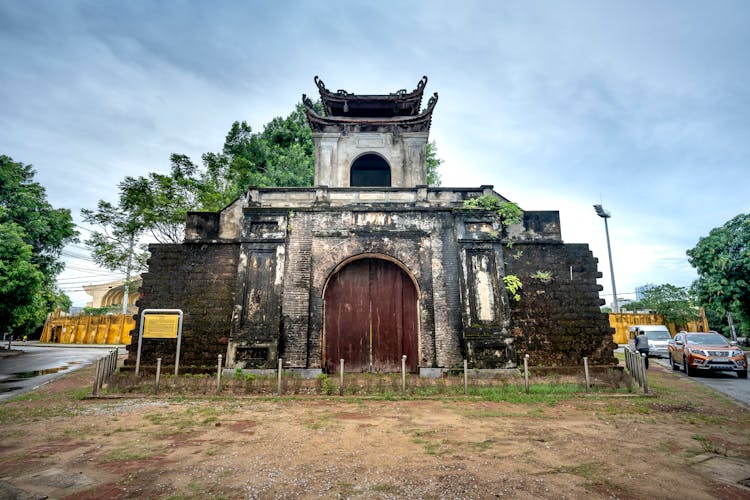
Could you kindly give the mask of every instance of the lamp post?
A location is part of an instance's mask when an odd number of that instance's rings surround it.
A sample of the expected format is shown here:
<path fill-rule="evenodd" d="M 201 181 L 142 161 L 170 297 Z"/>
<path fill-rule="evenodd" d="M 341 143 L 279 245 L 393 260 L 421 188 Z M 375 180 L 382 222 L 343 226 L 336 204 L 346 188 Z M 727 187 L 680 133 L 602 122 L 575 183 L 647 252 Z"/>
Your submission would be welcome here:
<path fill-rule="evenodd" d="M 615 283 L 610 243 L 607 219 L 611 217 L 611 214 L 603 208 L 601 204 L 593 205 L 598 216 L 604 219 L 608 253 L 613 293 L 613 310 L 615 313 L 619 313 L 619 308 Z"/>

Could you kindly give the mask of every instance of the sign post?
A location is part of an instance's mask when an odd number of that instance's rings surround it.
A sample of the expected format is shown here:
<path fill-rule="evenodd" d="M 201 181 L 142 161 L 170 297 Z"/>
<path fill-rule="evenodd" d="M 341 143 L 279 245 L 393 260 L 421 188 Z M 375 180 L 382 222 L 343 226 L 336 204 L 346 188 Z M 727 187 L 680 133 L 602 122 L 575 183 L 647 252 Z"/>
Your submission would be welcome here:
<path fill-rule="evenodd" d="M 175 369 L 174 374 L 176 379 L 178 375 L 183 317 L 183 311 L 179 309 L 144 309 L 141 313 L 139 329 L 139 337 L 135 373 L 139 376 L 142 342 L 143 338 L 177 338 L 175 360 Z"/>

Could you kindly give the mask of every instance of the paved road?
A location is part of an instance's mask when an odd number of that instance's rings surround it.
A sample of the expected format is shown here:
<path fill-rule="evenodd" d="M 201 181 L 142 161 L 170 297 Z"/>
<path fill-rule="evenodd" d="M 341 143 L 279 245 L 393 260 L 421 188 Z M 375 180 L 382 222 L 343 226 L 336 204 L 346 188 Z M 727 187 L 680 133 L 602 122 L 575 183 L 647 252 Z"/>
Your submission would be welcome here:
<path fill-rule="evenodd" d="M 36 346 L 32 344 L 14 343 L 12 349 L 21 350 L 21 354 L 11 356 L 3 355 L 0 359 L 0 401 L 8 399 L 30 391 L 47 382 L 88 364 L 92 363 L 110 352 L 111 347 L 71 346 Z"/>
<path fill-rule="evenodd" d="M 735 373 L 728 372 L 709 372 L 705 373 L 700 373 L 695 376 L 689 377 L 690 380 L 706 385 L 743 403 L 750 406 L 750 379 L 738 379 Z M 671 370 L 668 359 L 660 359 L 650 358 L 650 362 L 656 362 Z M 675 375 L 688 379 L 688 377 L 681 371 L 673 371 Z"/>

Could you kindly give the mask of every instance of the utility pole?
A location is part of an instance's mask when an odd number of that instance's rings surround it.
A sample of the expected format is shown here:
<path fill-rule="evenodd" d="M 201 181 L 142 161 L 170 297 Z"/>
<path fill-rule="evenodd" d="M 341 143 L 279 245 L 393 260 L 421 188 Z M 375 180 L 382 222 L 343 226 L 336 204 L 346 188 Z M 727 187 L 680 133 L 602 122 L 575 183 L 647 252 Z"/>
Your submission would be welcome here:
<path fill-rule="evenodd" d="M 734 342 L 737 342 L 737 337 L 732 317 L 731 312 L 727 312 L 728 323 L 730 328 L 731 337 Z"/>
<path fill-rule="evenodd" d="M 601 204 L 593 205 L 598 216 L 604 219 L 608 253 L 613 293 L 613 312 L 619 313 L 619 308 L 614 275 L 612 258 L 610 242 L 607 219 L 611 217 L 611 214 L 603 208 Z"/>
<path fill-rule="evenodd" d="M 129 298 L 130 276 L 131 278 L 132 263 L 134 244 L 134 235 L 135 234 L 131 233 L 129 239 L 129 245 L 126 272 L 125 284 L 122 308 L 122 313 L 123 315 L 127 314 L 127 310 Z"/>

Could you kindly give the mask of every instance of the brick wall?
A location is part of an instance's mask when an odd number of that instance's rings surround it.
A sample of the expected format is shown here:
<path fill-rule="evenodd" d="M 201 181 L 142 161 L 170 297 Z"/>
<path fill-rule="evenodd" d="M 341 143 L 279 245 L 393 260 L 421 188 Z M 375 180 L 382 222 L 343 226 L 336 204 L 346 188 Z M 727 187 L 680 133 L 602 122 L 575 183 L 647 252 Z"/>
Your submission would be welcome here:
<path fill-rule="evenodd" d="M 224 355 L 230 331 L 233 297 L 236 279 L 239 244 L 187 244 L 158 244 L 150 245 L 149 271 L 143 275 L 141 297 L 137 304 L 140 310 L 148 308 L 182 309 L 184 314 L 180 366 L 187 370 L 190 365 L 201 366 L 213 366 L 219 354 Z M 167 339 L 143 339 L 141 366 L 155 365 L 157 357 L 162 357 L 162 365 L 174 365 L 176 341 Z M 135 365 L 140 317 L 138 315 L 129 348 L 128 365 Z"/>
<path fill-rule="evenodd" d="M 613 329 L 609 325 L 608 316 L 600 311 L 601 300 L 598 294 L 602 287 L 595 282 L 601 275 L 597 268 L 597 262 L 586 244 L 517 244 L 505 249 L 506 273 L 517 275 L 523 284 L 520 301 L 511 301 L 511 322 L 519 361 L 529 352 L 531 365 L 562 366 L 580 365 L 584 356 L 589 357 L 589 363 L 601 365 L 616 364 L 612 349 L 616 347 L 612 340 Z M 549 273 L 550 279 L 546 281 L 544 273 Z"/>

